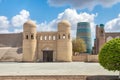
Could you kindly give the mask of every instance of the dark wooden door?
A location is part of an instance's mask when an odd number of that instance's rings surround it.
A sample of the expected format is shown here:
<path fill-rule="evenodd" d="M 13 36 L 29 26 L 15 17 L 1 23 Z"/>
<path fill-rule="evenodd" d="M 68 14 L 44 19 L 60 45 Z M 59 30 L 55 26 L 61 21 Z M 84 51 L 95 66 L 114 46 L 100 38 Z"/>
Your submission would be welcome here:
<path fill-rule="evenodd" d="M 52 62 L 53 60 L 53 51 L 43 51 L 43 61 L 46 62 Z"/>

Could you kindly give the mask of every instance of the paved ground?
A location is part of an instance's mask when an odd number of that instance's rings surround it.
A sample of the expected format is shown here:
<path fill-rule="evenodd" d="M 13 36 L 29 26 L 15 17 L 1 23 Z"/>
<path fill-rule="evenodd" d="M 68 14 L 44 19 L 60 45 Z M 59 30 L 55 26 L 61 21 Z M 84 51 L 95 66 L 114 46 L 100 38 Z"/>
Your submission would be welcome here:
<path fill-rule="evenodd" d="M 92 63 L 76 62 L 65 62 L 61 63 L 0 63 L 0 76 L 3 75 L 118 75 L 118 72 L 114 72 L 108 71 L 106 70 L 97 63 Z"/>

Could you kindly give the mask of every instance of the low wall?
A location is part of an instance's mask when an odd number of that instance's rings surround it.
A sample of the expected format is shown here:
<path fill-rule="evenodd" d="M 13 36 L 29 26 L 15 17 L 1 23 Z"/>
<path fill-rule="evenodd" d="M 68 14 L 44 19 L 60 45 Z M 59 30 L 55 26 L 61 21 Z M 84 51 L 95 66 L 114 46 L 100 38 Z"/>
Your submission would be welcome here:
<path fill-rule="evenodd" d="M 41 76 L 43 75 L 38 76 L 34 75 L 36 76 L 0 76 L 0 80 L 86 80 L 86 76 L 80 75 L 62 75 L 58 76 L 60 75 L 54 76 L 56 75 L 52 76 Z"/>
<path fill-rule="evenodd" d="M 90 62 L 98 62 L 98 55 L 88 55 L 87 57 L 87 61 Z"/>
<path fill-rule="evenodd" d="M 78 54 L 80 55 L 73 56 L 72 59 L 73 61 L 86 62 L 98 62 L 98 55 L 94 55 L 86 54 Z"/>
<path fill-rule="evenodd" d="M 82 62 L 87 61 L 87 54 L 78 54 L 80 55 L 73 56 L 72 59 L 74 61 L 78 61 Z"/>
<path fill-rule="evenodd" d="M 0 80 L 118 80 L 118 76 L 90 76 L 76 75 L 55 75 L 49 76 L 51 75 L 47 76 L 41 76 L 43 75 L 37 76 L 36 75 L 32 76 L 28 75 L 30 76 L 0 76 Z"/>

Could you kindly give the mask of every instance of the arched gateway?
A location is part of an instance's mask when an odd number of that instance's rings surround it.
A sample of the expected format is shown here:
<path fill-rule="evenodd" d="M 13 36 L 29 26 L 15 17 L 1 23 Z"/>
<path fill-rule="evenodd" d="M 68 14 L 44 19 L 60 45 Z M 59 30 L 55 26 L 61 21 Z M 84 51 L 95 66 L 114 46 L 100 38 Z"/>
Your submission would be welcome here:
<path fill-rule="evenodd" d="M 53 62 L 53 58 L 54 56 L 53 52 L 54 52 L 53 48 L 50 46 L 48 45 L 42 49 L 43 58 L 43 62 Z"/>
<path fill-rule="evenodd" d="M 43 53 L 43 62 L 53 62 L 53 50 L 44 50 Z"/>

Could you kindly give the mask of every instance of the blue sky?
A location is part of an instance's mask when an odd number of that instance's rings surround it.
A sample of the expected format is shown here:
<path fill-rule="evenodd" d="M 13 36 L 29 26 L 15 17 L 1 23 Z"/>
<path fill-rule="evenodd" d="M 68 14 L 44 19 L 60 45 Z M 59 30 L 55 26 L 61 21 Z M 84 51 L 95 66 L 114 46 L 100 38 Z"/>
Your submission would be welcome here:
<path fill-rule="evenodd" d="M 51 6 L 48 1 L 49 0 L 0 0 L 0 16 L 7 16 L 9 20 L 10 19 L 14 16 L 18 14 L 19 14 L 20 11 L 24 9 L 25 10 L 29 11 L 30 15 L 30 18 L 38 21 L 39 22 L 48 21 L 48 22 L 54 19 L 58 16 L 59 13 L 64 12 L 65 9 L 70 8 L 74 8 L 68 5 L 68 4 L 61 6 Z M 91 10 L 88 9 L 90 8 L 85 8 L 87 7 L 80 9 L 76 9 L 78 13 L 83 12 L 92 13 L 96 14 L 96 13 L 100 14 L 95 18 L 95 22 L 96 24 L 105 23 L 110 20 L 116 18 L 120 12 L 120 2 L 118 1 L 119 2 L 115 4 L 108 7 L 105 7 L 101 5 L 99 5 L 93 6 L 95 7 Z M 110 1 L 112 0 L 107 0 Z M 62 1 L 64 0 L 60 0 Z M 101 20 L 102 19 L 104 20 Z"/>
<path fill-rule="evenodd" d="M 105 24 L 105 30 L 108 31 L 115 32 L 119 32 L 120 30 L 120 0 L 81 0 L 0 0 L 0 33 L 8 33 L 21 32 L 22 30 L 22 26 L 24 22 L 30 19 L 36 22 L 38 31 L 53 31 L 57 30 L 57 23 L 62 20 L 65 19 L 66 19 L 71 23 L 72 27 L 71 32 L 72 30 L 72 37 L 75 37 L 76 33 L 77 22 L 81 22 L 85 21 L 90 22 L 91 26 L 92 35 L 94 38 L 95 34 L 95 25 L 97 24 L 101 24 L 101 23 Z"/>

